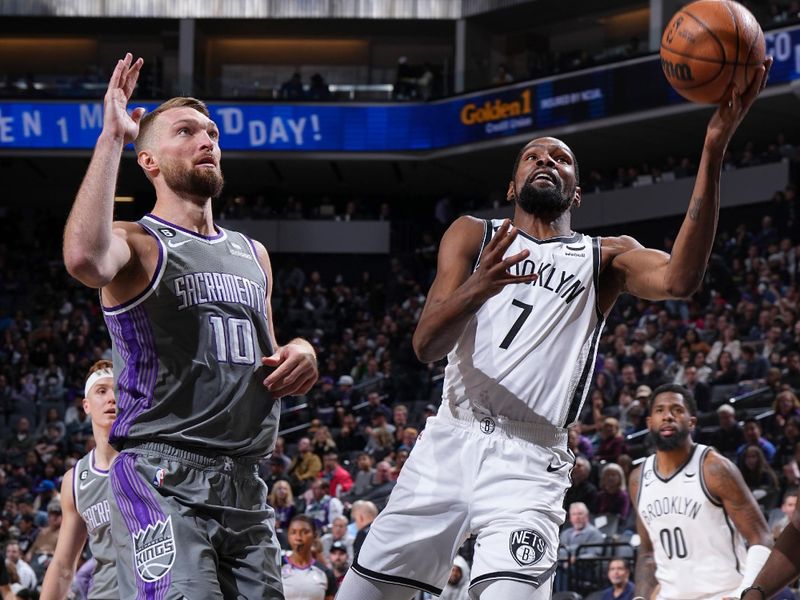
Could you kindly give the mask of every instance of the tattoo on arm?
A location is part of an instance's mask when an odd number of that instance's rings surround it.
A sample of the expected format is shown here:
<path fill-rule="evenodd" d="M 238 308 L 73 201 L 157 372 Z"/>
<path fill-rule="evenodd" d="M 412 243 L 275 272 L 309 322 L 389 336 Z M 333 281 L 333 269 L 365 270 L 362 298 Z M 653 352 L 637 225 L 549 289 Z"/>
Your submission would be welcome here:
<path fill-rule="evenodd" d="M 696 221 L 699 219 L 700 213 L 704 200 L 702 196 L 698 196 L 693 198 L 690 206 L 689 213 L 688 213 L 691 220 Z"/>
<path fill-rule="evenodd" d="M 637 559 L 635 571 L 635 595 L 648 599 L 650 598 L 658 583 L 655 577 L 656 565 L 653 552 L 641 554 Z"/>

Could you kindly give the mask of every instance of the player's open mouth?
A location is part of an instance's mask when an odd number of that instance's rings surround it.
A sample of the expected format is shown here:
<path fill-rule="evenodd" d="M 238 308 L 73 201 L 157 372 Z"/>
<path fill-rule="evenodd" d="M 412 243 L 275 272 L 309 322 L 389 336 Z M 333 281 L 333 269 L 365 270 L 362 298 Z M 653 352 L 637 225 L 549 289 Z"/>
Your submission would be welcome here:
<path fill-rule="evenodd" d="M 216 167 L 216 163 L 212 157 L 208 157 L 198 161 L 195 165 L 195 166 L 202 167 Z"/>
<path fill-rule="evenodd" d="M 666 428 L 661 428 L 659 431 L 662 436 L 670 437 L 671 436 L 676 434 L 677 433 L 677 429 L 673 427 L 664 427 Z"/>
<path fill-rule="evenodd" d="M 555 185 L 557 184 L 556 176 L 549 172 L 541 171 L 534 174 L 531 180 L 532 182 L 541 181 L 545 181 Z"/>

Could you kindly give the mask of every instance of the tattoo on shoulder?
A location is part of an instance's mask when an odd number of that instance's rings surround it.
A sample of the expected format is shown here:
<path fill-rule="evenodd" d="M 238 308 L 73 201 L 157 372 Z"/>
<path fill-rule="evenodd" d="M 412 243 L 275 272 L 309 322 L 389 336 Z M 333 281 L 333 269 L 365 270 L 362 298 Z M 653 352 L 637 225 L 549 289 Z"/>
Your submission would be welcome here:
<path fill-rule="evenodd" d="M 693 197 L 690 207 L 689 212 L 689 216 L 693 221 L 697 221 L 700 215 L 700 211 L 704 202 L 703 196 Z"/>

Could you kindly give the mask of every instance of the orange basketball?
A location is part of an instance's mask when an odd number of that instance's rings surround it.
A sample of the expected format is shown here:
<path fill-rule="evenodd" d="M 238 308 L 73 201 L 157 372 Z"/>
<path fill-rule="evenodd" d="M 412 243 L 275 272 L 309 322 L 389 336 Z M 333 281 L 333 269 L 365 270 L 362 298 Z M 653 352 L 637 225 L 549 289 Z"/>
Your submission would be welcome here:
<path fill-rule="evenodd" d="M 673 17 L 667 26 L 662 37 L 660 52 L 662 69 L 672 87 L 681 95 L 691 101 L 699 103 L 718 103 L 722 101 L 730 84 L 736 84 L 740 92 L 744 91 L 754 76 L 756 68 L 765 60 L 765 42 L 764 35 L 755 17 L 739 3 L 729 0 L 697 0 L 680 9 Z"/>

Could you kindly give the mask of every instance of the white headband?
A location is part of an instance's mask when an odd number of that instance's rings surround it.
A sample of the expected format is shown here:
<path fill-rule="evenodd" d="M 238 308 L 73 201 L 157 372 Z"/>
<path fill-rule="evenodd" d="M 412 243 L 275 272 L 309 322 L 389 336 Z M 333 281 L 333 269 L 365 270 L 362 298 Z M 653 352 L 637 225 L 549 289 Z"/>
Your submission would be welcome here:
<path fill-rule="evenodd" d="M 92 373 L 87 379 L 85 385 L 84 396 L 88 397 L 92 387 L 96 384 L 99 379 L 106 378 L 108 377 L 113 379 L 114 375 L 112 369 L 102 369 Z"/>

